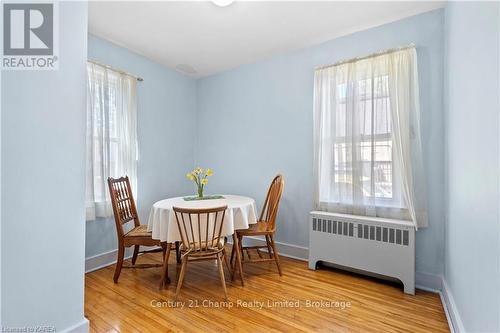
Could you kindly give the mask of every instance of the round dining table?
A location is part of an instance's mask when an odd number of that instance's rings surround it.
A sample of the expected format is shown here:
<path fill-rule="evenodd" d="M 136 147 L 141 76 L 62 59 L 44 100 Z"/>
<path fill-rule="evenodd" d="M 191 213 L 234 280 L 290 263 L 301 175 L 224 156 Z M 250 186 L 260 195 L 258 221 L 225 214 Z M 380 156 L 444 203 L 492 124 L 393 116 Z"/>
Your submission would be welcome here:
<path fill-rule="evenodd" d="M 233 195 L 222 195 L 223 198 L 194 200 L 189 197 L 176 197 L 162 200 L 154 203 L 151 209 L 148 221 L 148 231 L 152 232 L 152 238 L 167 243 L 167 254 L 165 257 L 162 277 L 162 281 L 169 281 L 168 276 L 168 257 L 172 243 L 177 243 L 181 241 L 181 237 L 173 209 L 172 207 L 198 209 L 204 209 L 227 206 L 221 236 L 233 236 L 233 241 L 236 251 L 236 261 L 240 276 L 243 286 L 243 280 L 241 262 L 241 253 L 239 253 L 238 239 L 235 235 L 235 230 L 246 229 L 251 225 L 257 223 L 255 200 L 249 197 Z"/>

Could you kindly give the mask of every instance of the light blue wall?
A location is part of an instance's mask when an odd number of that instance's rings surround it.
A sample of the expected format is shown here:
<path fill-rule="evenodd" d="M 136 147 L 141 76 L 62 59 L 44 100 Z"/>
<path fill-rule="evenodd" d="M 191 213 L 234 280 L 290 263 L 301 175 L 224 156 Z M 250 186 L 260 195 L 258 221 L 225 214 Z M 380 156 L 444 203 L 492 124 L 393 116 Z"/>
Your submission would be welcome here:
<path fill-rule="evenodd" d="M 184 174 L 193 167 L 194 157 L 195 131 L 193 126 L 196 122 L 196 84 L 195 80 L 158 64 L 139 55 L 97 37 L 89 35 L 88 40 L 88 58 L 124 70 L 144 78 L 144 82 L 138 82 L 137 94 L 138 98 L 138 137 L 139 151 L 138 174 L 138 193 L 137 204 L 142 224 L 146 224 L 150 208 L 154 202 L 167 197 L 183 195 L 192 191 L 192 187 L 185 179 Z M 87 222 L 86 256 L 89 257 L 116 249 L 117 245 L 115 225 L 112 219 Z"/>
<path fill-rule="evenodd" d="M 59 71 L 3 71 L 1 79 L 1 136 L 1 200 L 2 212 L 1 267 L 2 281 L 1 310 L 3 327 L 18 327 L 42 325 L 54 325 L 58 332 L 83 321 L 84 284 L 85 198 L 85 94 L 87 39 L 87 2 L 60 2 L 59 7 L 59 36 L 60 56 Z"/>
<path fill-rule="evenodd" d="M 417 236 L 417 271 L 441 274 L 443 269 L 444 240 L 443 181 L 444 174 L 443 73 L 443 10 L 437 10 L 336 39 L 320 45 L 274 57 L 270 59 L 198 80 L 198 139 L 196 159 L 199 165 L 216 169 L 209 189 L 213 192 L 246 194 L 258 199 L 258 204 L 262 203 L 269 182 L 277 172 L 284 173 L 286 181 L 285 191 L 280 210 L 277 240 L 300 246 L 308 246 L 308 214 L 313 208 L 312 200 L 313 182 L 312 170 L 313 158 L 313 134 L 312 117 L 313 95 L 313 72 L 315 67 L 340 60 L 364 55 L 389 48 L 415 43 L 418 55 L 421 99 L 423 148 L 427 178 L 430 225 L 427 229 L 419 230 Z"/>
<path fill-rule="evenodd" d="M 447 69 L 445 79 L 447 88 L 447 132 L 447 211 L 445 265 L 445 278 L 453 296 L 464 326 L 467 332 L 500 332 L 500 217 L 499 206 L 500 202 L 499 189 L 500 183 L 499 91 L 499 60 L 500 19 L 498 2 L 482 3 L 450 2 L 446 10 Z"/>

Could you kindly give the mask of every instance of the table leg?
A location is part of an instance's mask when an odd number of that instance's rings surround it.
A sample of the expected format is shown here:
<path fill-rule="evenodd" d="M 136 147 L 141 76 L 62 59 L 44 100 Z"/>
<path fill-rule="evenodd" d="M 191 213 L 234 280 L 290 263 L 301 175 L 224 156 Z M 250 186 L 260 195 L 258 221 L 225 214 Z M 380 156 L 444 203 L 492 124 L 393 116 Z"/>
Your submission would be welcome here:
<path fill-rule="evenodd" d="M 243 272 L 242 268 L 241 257 L 240 248 L 238 240 L 238 238 L 236 235 L 236 231 L 233 235 L 233 242 L 235 246 L 233 247 L 236 252 L 236 264 L 238 267 L 240 277 L 242 286 L 244 286 Z M 233 274 L 234 276 L 234 271 Z"/>
<path fill-rule="evenodd" d="M 164 288 L 166 283 L 170 283 L 170 280 L 168 276 L 168 263 L 171 247 L 172 244 L 170 243 L 166 243 L 166 253 L 164 257 L 163 265 L 161 274 L 160 289 L 162 289 Z"/>

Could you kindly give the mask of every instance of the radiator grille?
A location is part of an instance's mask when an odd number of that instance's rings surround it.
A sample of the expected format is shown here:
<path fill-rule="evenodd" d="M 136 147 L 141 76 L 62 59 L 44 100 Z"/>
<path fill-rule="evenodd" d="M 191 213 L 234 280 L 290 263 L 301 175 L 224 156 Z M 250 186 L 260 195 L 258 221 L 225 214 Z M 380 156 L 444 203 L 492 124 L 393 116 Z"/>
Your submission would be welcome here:
<path fill-rule="evenodd" d="M 313 231 L 334 234 L 343 236 L 359 238 L 368 240 L 396 244 L 405 246 L 409 246 L 409 230 L 380 226 L 376 226 L 367 224 L 351 222 L 339 221 L 331 219 L 312 218 L 312 223 Z"/>

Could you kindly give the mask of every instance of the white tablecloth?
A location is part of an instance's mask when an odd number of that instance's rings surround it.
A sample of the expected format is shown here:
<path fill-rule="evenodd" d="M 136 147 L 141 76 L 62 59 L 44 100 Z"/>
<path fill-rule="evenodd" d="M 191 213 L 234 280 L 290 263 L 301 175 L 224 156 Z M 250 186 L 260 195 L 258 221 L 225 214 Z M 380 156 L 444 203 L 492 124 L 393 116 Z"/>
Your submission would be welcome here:
<path fill-rule="evenodd" d="M 227 205 L 228 209 L 226 210 L 224 224 L 222 232 L 222 236 L 228 236 L 233 234 L 236 229 L 246 229 L 252 224 L 256 224 L 256 213 L 255 200 L 247 197 L 231 195 L 223 195 L 225 199 L 218 199 L 186 201 L 181 197 L 172 198 L 159 201 L 154 204 L 151 210 L 148 221 L 148 231 L 152 231 L 152 238 L 169 243 L 182 240 L 179 233 L 177 224 L 172 207 L 189 208 L 213 208 Z"/>

